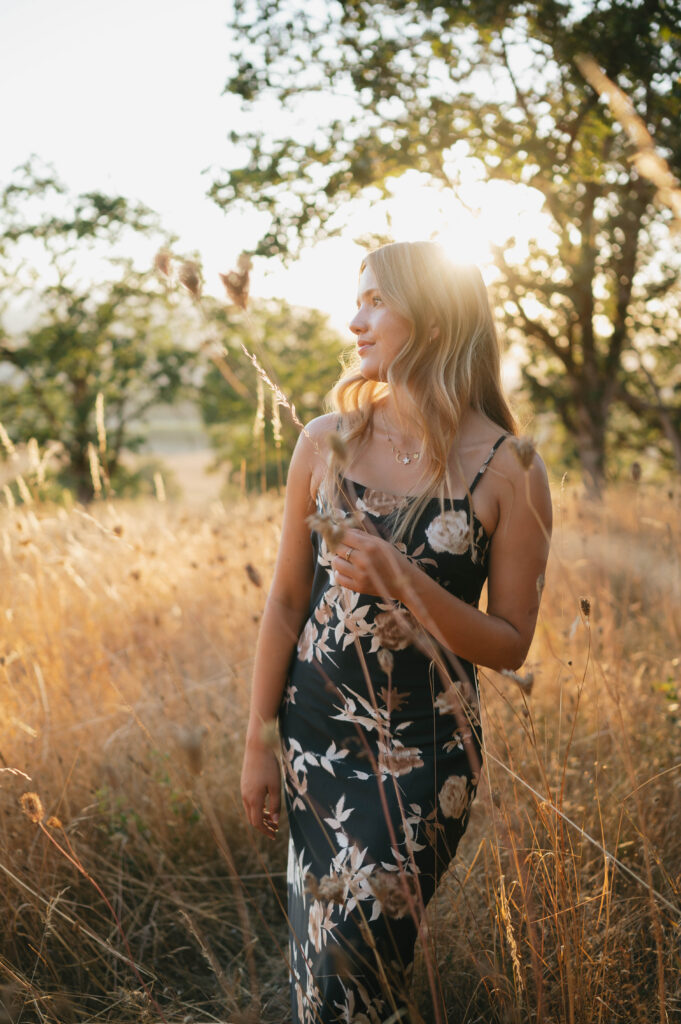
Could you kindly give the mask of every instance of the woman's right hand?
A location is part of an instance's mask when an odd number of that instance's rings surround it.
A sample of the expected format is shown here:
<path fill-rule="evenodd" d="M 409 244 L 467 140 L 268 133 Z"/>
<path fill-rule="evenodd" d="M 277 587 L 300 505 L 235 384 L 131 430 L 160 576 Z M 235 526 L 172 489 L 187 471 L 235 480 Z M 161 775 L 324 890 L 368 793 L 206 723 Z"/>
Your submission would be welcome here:
<path fill-rule="evenodd" d="M 259 741 L 249 743 L 247 739 L 241 775 L 241 795 L 247 817 L 251 825 L 270 839 L 274 839 L 278 830 L 281 802 L 281 771 L 278 759 L 273 749 Z"/>

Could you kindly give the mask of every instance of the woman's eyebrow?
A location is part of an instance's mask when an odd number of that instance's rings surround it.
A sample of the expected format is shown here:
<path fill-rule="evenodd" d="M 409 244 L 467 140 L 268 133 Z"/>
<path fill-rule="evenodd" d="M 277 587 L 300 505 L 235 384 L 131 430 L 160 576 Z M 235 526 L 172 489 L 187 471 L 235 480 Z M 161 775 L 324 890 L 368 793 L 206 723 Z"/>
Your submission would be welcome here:
<path fill-rule="evenodd" d="M 359 294 L 357 300 L 357 306 L 361 305 L 361 301 L 365 300 L 375 294 L 380 294 L 379 288 L 370 288 Z"/>

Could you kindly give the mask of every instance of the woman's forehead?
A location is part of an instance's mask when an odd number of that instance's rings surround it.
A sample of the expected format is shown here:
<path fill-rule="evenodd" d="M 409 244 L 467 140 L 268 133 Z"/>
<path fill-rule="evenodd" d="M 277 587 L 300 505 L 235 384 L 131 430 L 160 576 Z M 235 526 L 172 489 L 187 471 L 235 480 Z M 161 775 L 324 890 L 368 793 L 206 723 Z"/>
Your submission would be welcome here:
<path fill-rule="evenodd" d="M 378 284 L 374 272 L 369 264 L 365 264 L 360 274 L 358 284 L 358 298 L 362 298 L 365 293 L 378 289 Z"/>

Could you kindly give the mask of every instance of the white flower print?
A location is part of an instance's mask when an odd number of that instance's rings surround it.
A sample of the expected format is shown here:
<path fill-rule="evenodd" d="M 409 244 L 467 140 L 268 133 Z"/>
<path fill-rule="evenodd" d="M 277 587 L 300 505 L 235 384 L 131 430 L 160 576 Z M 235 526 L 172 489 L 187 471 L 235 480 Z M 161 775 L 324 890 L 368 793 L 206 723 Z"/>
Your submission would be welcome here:
<path fill-rule="evenodd" d="M 423 820 L 421 806 L 412 802 L 409 808 L 411 815 L 403 817 L 402 826 L 404 834 L 404 841 L 407 851 L 412 855 L 425 848 L 425 844 L 417 843 L 415 835 Z"/>
<path fill-rule="evenodd" d="M 332 662 L 334 660 L 330 657 L 332 650 L 328 643 L 329 637 L 329 627 L 325 625 L 319 634 L 313 620 L 309 619 L 306 623 L 297 643 L 297 654 L 300 661 L 310 662 L 314 660 L 321 661 L 323 655 L 327 655 Z"/>
<path fill-rule="evenodd" d="M 319 953 L 326 944 L 327 940 L 327 933 L 333 929 L 332 919 L 333 908 L 333 904 L 326 904 L 326 910 L 322 902 L 314 900 L 310 908 L 308 922 L 308 933 L 316 952 Z"/>
<path fill-rule="evenodd" d="M 282 700 L 282 705 L 285 706 L 289 704 L 296 704 L 295 697 L 298 688 L 290 683 L 286 687 Z"/>
<path fill-rule="evenodd" d="M 397 741 L 387 745 L 379 741 L 378 745 L 379 751 L 379 769 L 384 776 L 400 777 L 409 773 L 414 769 L 422 767 L 424 763 L 421 754 L 421 750 L 416 747 L 404 747 Z"/>
<path fill-rule="evenodd" d="M 451 739 L 447 740 L 443 745 L 443 750 L 448 753 L 450 753 L 456 749 L 464 752 L 463 737 L 461 731 L 457 730 L 452 735 Z"/>
<path fill-rule="evenodd" d="M 302 632 L 298 641 L 297 648 L 298 657 L 303 661 L 312 662 L 314 651 L 314 643 L 317 637 L 317 632 L 314 624 L 312 620 L 308 620 Z"/>
<path fill-rule="evenodd" d="M 458 684 L 451 684 L 446 691 L 439 694 L 435 700 L 435 706 L 441 714 L 452 714 L 454 715 L 463 711 Z"/>
<path fill-rule="evenodd" d="M 305 887 L 304 880 L 311 867 L 311 863 L 305 865 L 304 860 L 306 852 L 304 848 L 302 848 L 297 858 L 292 836 L 289 836 L 289 846 L 287 870 L 287 881 L 293 888 L 294 892 L 298 895 L 302 895 Z"/>
<path fill-rule="evenodd" d="M 338 750 L 334 740 L 327 749 L 324 755 L 320 756 L 319 762 L 323 768 L 331 774 L 336 775 L 332 763 L 343 760 L 350 752 L 346 749 Z"/>
<path fill-rule="evenodd" d="M 307 795 L 308 789 L 307 770 L 304 763 L 315 755 L 303 754 L 301 744 L 293 737 L 289 746 L 284 740 L 281 746 L 284 762 L 286 788 L 292 800 L 292 808 L 304 811 L 308 808 L 304 799 Z M 299 770 L 303 774 L 301 779 L 298 775 Z"/>
<path fill-rule="evenodd" d="M 336 707 L 339 713 L 331 717 L 362 727 L 369 732 L 375 729 L 380 732 L 386 730 L 389 724 L 389 714 L 386 708 L 376 708 L 367 700 L 348 687 L 343 685 L 342 689 L 352 696 L 341 693 L 343 708 Z M 364 715 L 358 713 L 356 700 L 368 714 Z"/>
<path fill-rule="evenodd" d="M 449 510 L 438 515 L 428 526 L 426 530 L 426 536 L 431 548 L 437 552 L 449 552 L 453 554 L 464 554 L 470 545 L 470 536 L 468 516 L 466 512 L 462 510 L 457 511 Z"/>
<path fill-rule="evenodd" d="M 315 609 L 314 616 L 317 622 L 323 625 L 329 622 L 333 615 L 333 610 L 327 602 L 325 595 L 320 605 Z"/>
<path fill-rule="evenodd" d="M 439 794 L 440 807 L 444 816 L 456 819 L 462 817 L 470 802 L 468 787 L 468 781 L 464 775 L 451 775 L 445 782 Z"/>
<path fill-rule="evenodd" d="M 386 516 L 398 509 L 404 504 L 405 499 L 400 496 L 368 488 L 364 490 L 363 497 L 357 499 L 356 504 L 357 509 L 375 517 Z"/>
<path fill-rule="evenodd" d="M 346 649 L 357 637 L 372 635 L 372 628 L 364 618 L 371 608 L 370 604 L 357 607 L 360 594 L 356 592 L 344 590 L 346 601 L 339 601 L 336 607 L 338 622 L 334 631 L 335 644 L 340 644 L 343 637 L 342 648 Z"/>
<path fill-rule="evenodd" d="M 348 842 L 331 861 L 331 866 L 334 872 L 338 873 L 347 886 L 349 898 L 345 901 L 343 912 L 345 918 L 352 912 L 359 902 L 374 898 L 369 882 L 369 878 L 375 867 L 374 863 L 366 864 L 364 862 L 368 849 L 360 849 L 357 845 Z M 380 912 L 380 908 L 374 907 L 371 917 L 372 921 Z"/>
<path fill-rule="evenodd" d="M 324 818 L 324 821 L 328 823 L 333 829 L 342 829 L 342 823 L 349 817 L 354 808 L 344 809 L 345 799 L 345 793 L 339 799 L 334 810 L 334 816 Z"/>
<path fill-rule="evenodd" d="M 377 996 L 371 997 L 364 986 L 354 978 L 352 986 L 347 986 L 341 982 L 344 998 L 343 1003 L 335 1002 L 335 1008 L 340 1011 L 339 1021 L 343 1024 L 380 1024 L 385 1017 L 385 1001 Z M 368 1013 L 360 1012 L 357 1003 L 357 996 L 358 996 Z"/>

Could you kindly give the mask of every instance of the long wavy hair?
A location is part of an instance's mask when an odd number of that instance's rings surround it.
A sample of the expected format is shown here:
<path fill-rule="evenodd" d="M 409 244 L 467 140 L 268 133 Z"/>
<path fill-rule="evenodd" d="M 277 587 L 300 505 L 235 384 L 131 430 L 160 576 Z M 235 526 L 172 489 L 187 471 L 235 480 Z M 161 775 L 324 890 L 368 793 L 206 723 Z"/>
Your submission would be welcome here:
<path fill-rule="evenodd" d="M 332 405 L 340 414 L 340 437 L 350 452 L 372 431 L 375 408 L 389 388 L 396 386 L 409 403 L 408 413 L 423 439 L 422 454 L 425 487 L 422 495 L 399 513 L 394 524 L 394 537 L 402 537 L 430 499 L 438 495 L 442 503 L 451 485 L 448 469 L 449 455 L 464 411 L 470 405 L 511 434 L 518 433 L 515 421 L 502 390 L 499 343 L 487 292 L 478 267 L 452 263 L 437 243 L 429 242 L 390 243 L 368 254 L 359 272 L 370 266 L 384 301 L 412 325 L 407 341 L 387 369 L 386 382 L 365 379 L 359 370 L 359 354 L 351 359 L 331 394 Z"/>

